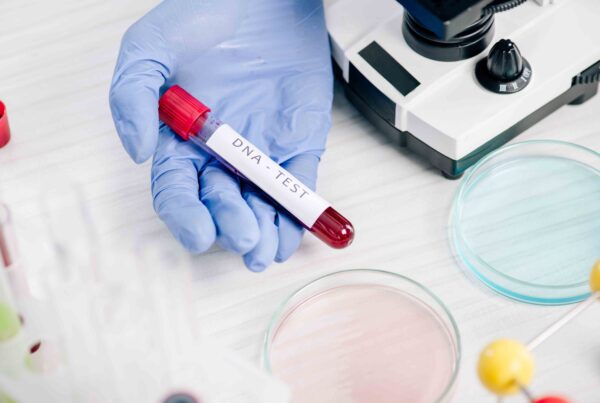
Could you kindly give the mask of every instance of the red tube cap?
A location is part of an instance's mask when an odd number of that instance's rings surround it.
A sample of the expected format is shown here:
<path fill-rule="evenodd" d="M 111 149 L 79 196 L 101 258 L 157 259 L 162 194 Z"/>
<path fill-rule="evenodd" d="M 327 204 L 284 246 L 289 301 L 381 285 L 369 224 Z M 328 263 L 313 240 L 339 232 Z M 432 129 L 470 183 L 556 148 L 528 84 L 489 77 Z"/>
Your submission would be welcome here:
<path fill-rule="evenodd" d="M 5 105 L 0 100 L 0 147 L 4 146 L 9 142 L 10 138 L 10 129 Z"/>
<path fill-rule="evenodd" d="M 162 96 L 159 101 L 159 118 L 177 134 L 182 138 L 187 141 L 190 135 L 193 135 L 200 127 L 197 122 L 204 114 L 210 111 L 210 108 L 203 104 L 178 85 L 174 85 L 167 90 Z"/>
<path fill-rule="evenodd" d="M 534 400 L 534 402 L 532 403 L 571 403 L 566 399 L 561 397 L 553 396 L 547 396 Z"/>

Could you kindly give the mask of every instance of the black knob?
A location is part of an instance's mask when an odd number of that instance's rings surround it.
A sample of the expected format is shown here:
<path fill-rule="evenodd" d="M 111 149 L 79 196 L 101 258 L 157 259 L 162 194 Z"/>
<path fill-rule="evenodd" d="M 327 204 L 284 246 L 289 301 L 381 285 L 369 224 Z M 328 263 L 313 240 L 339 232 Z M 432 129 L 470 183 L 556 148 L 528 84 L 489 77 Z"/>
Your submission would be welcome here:
<path fill-rule="evenodd" d="M 487 57 L 478 62 L 476 68 L 476 75 L 480 83 L 488 90 L 498 93 L 513 93 L 521 90 L 527 86 L 531 78 L 531 69 L 529 63 L 522 56 L 516 44 L 507 39 L 501 39 L 491 49 Z"/>
<path fill-rule="evenodd" d="M 519 77 L 523 69 L 523 59 L 518 48 L 512 41 L 506 39 L 502 39 L 493 46 L 488 55 L 486 65 L 490 75 L 500 81 L 511 81 Z"/>

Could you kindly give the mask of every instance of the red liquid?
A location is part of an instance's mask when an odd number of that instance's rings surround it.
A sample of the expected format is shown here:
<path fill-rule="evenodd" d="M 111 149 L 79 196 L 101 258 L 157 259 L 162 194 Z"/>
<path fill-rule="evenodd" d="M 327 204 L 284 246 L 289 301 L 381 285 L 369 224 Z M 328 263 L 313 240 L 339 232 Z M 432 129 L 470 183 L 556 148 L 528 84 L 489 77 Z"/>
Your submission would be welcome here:
<path fill-rule="evenodd" d="M 33 354 L 37 352 L 41 346 L 41 342 L 38 342 L 36 343 L 30 347 L 30 354 Z"/>
<path fill-rule="evenodd" d="M 321 240 L 333 248 L 340 249 L 348 246 L 352 243 L 354 236 L 354 229 L 351 223 L 337 211 L 331 207 L 328 207 L 319 217 L 309 230 L 311 232 Z"/>

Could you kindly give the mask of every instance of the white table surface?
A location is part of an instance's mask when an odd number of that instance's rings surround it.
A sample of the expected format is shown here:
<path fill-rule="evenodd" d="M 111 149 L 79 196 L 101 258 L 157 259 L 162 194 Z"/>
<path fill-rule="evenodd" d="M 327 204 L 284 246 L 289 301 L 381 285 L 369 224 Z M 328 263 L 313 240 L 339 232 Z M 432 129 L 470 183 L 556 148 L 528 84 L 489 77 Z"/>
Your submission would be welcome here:
<path fill-rule="evenodd" d="M 491 402 L 496 400 L 481 387 L 475 375 L 476 356 L 485 344 L 501 336 L 527 340 L 565 312 L 570 307 L 543 307 L 524 304 L 499 296 L 465 274 L 455 261 L 448 243 L 447 222 L 451 200 L 459 182 L 444 180 L 438 171 L 406 151 L 395 149 L 348 103 L 338 87 L 333 112 L 333 124 L 318 181 L 319 192 L 353 220 L 358 233 L 353 246 L 340 252 L 322 246 L 317 240 L 308 235 L 296 255 L 285 264 L 275 265 L 260 275 L 246 271 L 240 258 L 217 248 L 193 259 L 197 300 L 196 309 L 205 332 L 248 359 L 258 362 L 263 334 L 271 314 L 284 297 L 304 283 L 326 273 L 353 268 L 376 268 L 401 273 L 426 285 L 446 303 L 459 325 L 464 353 L 455 402 Z M 0 98 L 7 104 L 13 133 L 12 143 L 0 150 L 0 198 L 9 203 L 15 214 L 36 221 L 42 173 L 66 175 L 81 183 L 86 205 L 103 240 L 133 242 L 141 236 L 157 237 L 185 255 L 152 210 L 149 182 L 150 164 L 134 165 L 122 149 L 113 126 L 108 105 L 108 89 L 122 33 L 136 19 L 153 5 L 157 0 L 1 0 L 0 5 Z M 600 402 L 600 307 L 596 305 L 536 351 L 538 370 L 532 389 L 538 393 L 561 392 L 578 402 Z M 581 106 L 564 107 L 519 137 L 519 139 L 562 139 L 600 150 L 600 96 Z"/>

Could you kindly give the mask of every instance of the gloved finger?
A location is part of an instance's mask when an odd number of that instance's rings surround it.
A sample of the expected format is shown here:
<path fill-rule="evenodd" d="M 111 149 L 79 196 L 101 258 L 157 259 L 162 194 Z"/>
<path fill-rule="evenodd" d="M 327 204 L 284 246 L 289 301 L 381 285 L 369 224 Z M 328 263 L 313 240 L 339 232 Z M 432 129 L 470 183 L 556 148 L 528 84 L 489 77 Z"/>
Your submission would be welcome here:
<path fill-rule="evenodd" d="M 200 199 L 209 210 L 213 218 L 217 232 L 217 241 L 223 248 L 239 254 L 245 254 L 254 248 L 259 241 L 260 232 L 256 217 L 242 197 L 238 178 L 225 170 L 217 161 L 213 159 L 200 174 Z"/>
<path fill-rule="evenodd" d="M 126 151 L 136 163 L 145 162 L 156 150 L 159 126 L 158 107 L 159 88 L 165 83 L 166 77 L 170 74 L 165 64 L 150 60 L 141 60 L 131 59 L 127 51 L 128 43 L 124 43 L 110 93 L 110 107 L 117 132 Z"/>
<path fill-rule="evenodd" d="M 155 210 L 161 219 L 180 243 L 190 251 L 196 253 L 204 252 L 214 243 L 216 236 L 216 230 L 209 211 L 200 201 L 198 191 L 198 170 L 208 161 L 209 157 L 195 149 L 189 144 L 179 140 L 169 131 L 165 130 L 161 135 L 152 168 L 152 192 Z"/>
<path fill-rule="evenodd" d="M 285 262 L 300 246 L 305 230 L 303 226 L 294 218 L 285 212 L 278 212 L 277 218 L 278 234 L 279 239 L 277 251 L 274 260 L 275 262 L 280 263 Z"/>
<path fill-rule="evenodd" d="M 305 230 L 303 226 L 294 218 L 285 212 L 278 212 L 277 222 L 278 224 L 278 247 L 275 259 L 276 262 L 282 262 L 287 260 L 299 247 Z M 294 157 L 282 164 L 283 167 L 291 173 L 305 185 L 313 190 L 315 189 L 318 166 L 320 160 L 317 155 L 305 153 Z"/>
<path fill-rule="evenodd" d="M 244 191 L 244 198 L 254 213 L 260 230 L 260 238 L 254 249 L 244 255 L 244 261 L 249 270 L 256 272 L 261 272 L 274 261 L 279 242 L 278 235 L 278 229 L 275 223 L 276 211 L 274 207 L 263 199 L 256 191 Z"/>
<path fill-rule="evenodd" d="M 172 73 L 174 60 L 168 49 L 156 44 L 165 44 L 164 32 L 156 28 L 153 19 L 154 10 L 130 27 L 123 37 L 119 54 L 109 94 L 109 101 L 114 123 L 124 148 L 136 163 L 144 162 L 153 154 L 157 146 L 159 122 L 157 108 L 160 89 Z"/>
<path fill-rule="evenodd" d="M 173 74 L 176 66 L 198 57 L 201 52 L 212 47 L 232 35 L 239 25 L 245 8 L 241 0 L 225 0 L 217 2 L 192 0 L 165 0 L 129 28 L 123 37 L 109 96 L 111 110 L 117 131 L 126 150 L 137 163 L 147 160 L 153 153 L 157 144 L 158 124 L 157 104 L 160 89 Z"/>

